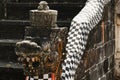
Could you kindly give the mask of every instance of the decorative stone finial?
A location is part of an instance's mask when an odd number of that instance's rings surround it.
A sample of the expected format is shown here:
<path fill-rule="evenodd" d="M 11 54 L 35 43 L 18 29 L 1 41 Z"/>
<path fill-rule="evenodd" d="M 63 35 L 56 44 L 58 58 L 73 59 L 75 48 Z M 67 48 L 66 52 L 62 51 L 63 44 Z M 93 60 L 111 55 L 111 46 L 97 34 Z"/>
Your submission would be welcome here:
<path fill-rule="evenodd" d="M 39 3 L 38 10 L 49 10 L 49 7 L 47 2 L 46 1 L 42 1 Z"/>

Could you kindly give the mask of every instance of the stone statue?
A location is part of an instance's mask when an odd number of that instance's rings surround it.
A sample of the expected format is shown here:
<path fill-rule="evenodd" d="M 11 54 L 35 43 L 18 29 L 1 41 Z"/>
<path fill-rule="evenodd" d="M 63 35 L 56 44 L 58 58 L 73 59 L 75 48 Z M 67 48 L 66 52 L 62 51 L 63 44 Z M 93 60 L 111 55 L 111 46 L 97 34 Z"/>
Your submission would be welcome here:
<path fill-rule="evenodd" d="M 25 38 L 23 41 L 19 42 L 16 43 L 16 55 L 18 55 L 19 59 L 17 59 L 21 62 L 22 62 L 24 69 L 24 74 L 25 74 L 27 79 L 25 80 L 33 80 L 33 78 L 36 80 L 54 80 L 53 77 L 49 76 L 50 77 L 44 77 L 44 75 L 54 75 L 55 79 L 56 80 L 60 80 L 60 75 L 62 71 L 61 70 L 61 64 L 63 60 L 63 53 L 65 53 L 65 49 L 67 33 L 68 28 L 66 27 L 59 27 L 56 25 L 57 17 L 57 10 L 53 10 L 49 9 L 48 3 L 45 1 L 41 1 L 39 4 L 38 9 L 32 10 L 30 10 L 30 19 L 31 25 L 26 27 L 25 30 Z M 36 77 L 37 75 L 37 79 Z M 28 77 L 30 78 L 27 78 Z"/>

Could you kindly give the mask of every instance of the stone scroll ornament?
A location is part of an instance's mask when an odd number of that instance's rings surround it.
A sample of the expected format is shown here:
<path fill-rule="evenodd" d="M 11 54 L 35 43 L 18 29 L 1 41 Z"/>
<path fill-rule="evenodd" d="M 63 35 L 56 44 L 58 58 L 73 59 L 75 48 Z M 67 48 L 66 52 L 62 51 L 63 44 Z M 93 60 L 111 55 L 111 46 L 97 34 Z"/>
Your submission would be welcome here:
<path fill-rule="evenodd" d="M 65 58 L 64 63 L 62 65 L 62 70 L 61 79 L 64 80 L 74 80 L 74 78 L 76 71 L 77 68 L 79 63 L 80 63 L 80 60 L 84 52 L 86 43 L 87 43 L 88 36 L 91 30 L 98 24 L 102 17 L 103 9 L 104 11 L 104 6 L 109 2 L 111 1 L 109 0 L 88 0 L 86 3 L 85 7 L 74 17 L 71 23 L 70 29 L 68 35 L 67 39 L 68 41 L 67 45 L 66 46 L 66 52 L 67 50 L 66 59 Z"/>

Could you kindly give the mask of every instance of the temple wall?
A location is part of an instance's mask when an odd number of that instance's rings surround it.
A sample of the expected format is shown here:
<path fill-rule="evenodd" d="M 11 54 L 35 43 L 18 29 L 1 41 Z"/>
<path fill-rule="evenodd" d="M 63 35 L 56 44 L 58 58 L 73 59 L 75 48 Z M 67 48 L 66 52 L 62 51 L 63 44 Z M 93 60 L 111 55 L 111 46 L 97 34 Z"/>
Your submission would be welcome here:
<path fill-rule="evenodd" d="M 76 80 L 114 80 L 114 68 L 115 68 L 114 64 L 115 48 L 115 34 L 114 17 L 114 12 L 113 1 L 112 1 L 107 5 L 106 4 L 105 9 L 103 15 L 104 15 L 102 20 L 101 21 L 91 32 L 89 36 L 88 42 L 86 47 L 87 47 L 83 57 L 80 64 L 79 63 L 79 67 L 77 71 Z"/>

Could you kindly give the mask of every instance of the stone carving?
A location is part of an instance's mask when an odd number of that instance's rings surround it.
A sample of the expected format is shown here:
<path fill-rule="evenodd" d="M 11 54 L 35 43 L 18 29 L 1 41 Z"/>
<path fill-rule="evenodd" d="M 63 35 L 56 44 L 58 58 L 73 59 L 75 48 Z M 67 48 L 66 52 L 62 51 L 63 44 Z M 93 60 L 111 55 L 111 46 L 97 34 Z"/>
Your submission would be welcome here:
<path fill-rule="evenodd" d="M 31 26 L 38 27 L 46 27 L 44 26 L 49 27 L 56 27 L 57 25 L 56 26 L 57 18 L 57 14 L 58 14 L 57 10 L 53 10 L 49 9 L 48 3 L 45 1 L 41 1 L 39 4 L 38 9 L 36 10 L 30 10 L 30 16 Z"/>
<path fill-rule="evenodd" d="M 54 76 L 56 80 L 59 80 L 62 71 L 61 64 L 64 59 L 63 57 L 64 57 L 63 53 L 65 53 L 65 49 L 67 33 L 68 31 L 67 27 L 57 27 L 56 23 L 57 19 L 57 11 L 55 10 L 50 10 L 47 4 L 49 4 L 45 1 L 41 1 L 39 4 L 38 9 L 36 10 L 30 10 L 30 16 L 31 26 L 27 26 L 25 30 L 25 38 L 23 41 L 19 42 L 16 43 L 16 47 L 15 52 L 16 50 L 16 56 L 17 54 L 19 56 L 18 60 L 23 63 L 24 69 L 24 73 L 25 75 L 30 77 L 35 76 L 40 76 L 45 74 L 54 73 L 55 76 Z M 37 80 L 40 79 L 42 78 L 37 78 Z M 28 78 L 27 80 L 29 80 Z"/>

